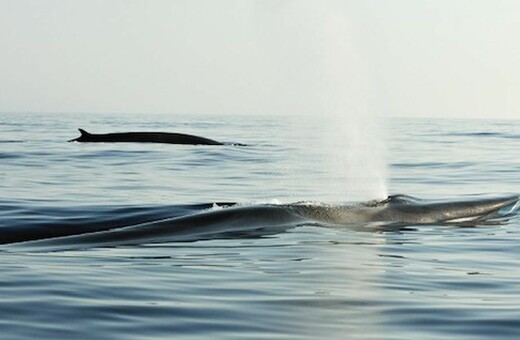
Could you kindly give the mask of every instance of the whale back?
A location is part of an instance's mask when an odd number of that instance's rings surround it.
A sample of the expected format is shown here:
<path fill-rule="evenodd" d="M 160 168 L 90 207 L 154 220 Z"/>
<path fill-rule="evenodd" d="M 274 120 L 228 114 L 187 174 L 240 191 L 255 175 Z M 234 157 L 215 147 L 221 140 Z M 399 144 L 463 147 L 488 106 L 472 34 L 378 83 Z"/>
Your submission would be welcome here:
<path fill-rule="evenodd" d="M 389 197 L 388 201 L 384 204 L 384 208 L 373 217 L 377 220 L 392 221 L 396 222 L 426 224 L 440 223 L 447 224 L 472 225 L 495 219 L 505 218 L 515 212 L 520 207 L 520 197 L 516 196 L 500 197 L 496 198 L 474 199 L 459 201 L 424 201 L 409 196 L 399 195 Z"/>
<path fill-rule="evenodd" d="M 79 132 L 81 133 L 80 137 L 68 141 L 71 142 L 89 142 L 112 143 L 153 143 L 176 144 L 201 145 L 223 145 L 223 143 L 210 139 L 192 135 L 179 133 L 159 132 L 130 132 L 118 133 L 96 134 L 89 133 L 83 129 L 79 128 Z"/>
<path fill-rule="evenodd" d="M 405 195 L 393 195 L 384 200 L 338 206 L 330 205 L 310 205 L 306 204 L 297 206 L 298 212 L 303 216 L 320 221 L 336 224 L 353 224 L 375 222 L 379 222 L 391 224 L 440 224 L 469 225 L 484 224 L 506 218 L 520 208 L 520 196 L 515 196 L 457 201 L 428 201 Z"/>

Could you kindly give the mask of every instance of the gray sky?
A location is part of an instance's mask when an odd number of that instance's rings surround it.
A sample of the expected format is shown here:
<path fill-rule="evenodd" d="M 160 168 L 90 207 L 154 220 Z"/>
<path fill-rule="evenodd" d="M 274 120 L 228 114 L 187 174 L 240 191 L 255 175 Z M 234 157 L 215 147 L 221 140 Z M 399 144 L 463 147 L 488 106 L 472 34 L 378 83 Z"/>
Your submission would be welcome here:
<path fill-rule="evenodd" d="M 414 116 L 441 116 L 511 118 L 520 119 L 520 0 L 361 0 L 357 1 L 211 0 L 0 0 L 0 112 L 110 112 L 242 114 L 322 114 L 331 112 L 368 113 Z"/>

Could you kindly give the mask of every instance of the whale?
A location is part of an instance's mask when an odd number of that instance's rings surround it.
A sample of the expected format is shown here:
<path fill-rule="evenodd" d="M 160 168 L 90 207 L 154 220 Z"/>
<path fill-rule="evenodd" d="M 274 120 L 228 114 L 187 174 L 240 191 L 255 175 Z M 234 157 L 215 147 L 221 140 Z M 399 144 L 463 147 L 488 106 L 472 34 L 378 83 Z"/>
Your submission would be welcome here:
<path fill-rule="evenodd" d="M 338 224 L 349 224 L 373 222 L 381 222 L 390 225 L 419 225 L 434 224 L 466 226 L 473 226 L 481 224 L 492 224 L 508 217 L 515 213 L 520 207 L 520 196 L 516 195 L 502 197 L 471 199 L 453 201 L 447 200 L 423 200 L 407 195 L 394 195 L 382 200 L 350 205 L 337 206 L 327 205 L 296 205 L 299 214 L 318 220 Z"/>
<path fill-rule="evenodd" d="M 80 137 L 68 141 L 71 142 L 81 142 L 116 143 L 157 143 L 174 144 L 197 145 L 223 145 L 225 144 L 211 139 L 192 135 L 179 133 L 159 132 L 130 132 L 118 133 L 96 134 L 90 133 L 83 129 L 79 128 L 79 132 L 81 133 Z"/>
<path fill-rule="evenodd" d="M 424 225 L 470 227 L 504 224 L 515 215 L 520 207 L 520 196 L 516 195 L 502 197 L 478 198 L 459 200 L 423 200 L 404 195 L 393 195 L 383 200 L 337 205 L 320 203 L 302 202 L 287 204 L 265 204 L 245 205 L 233 203 L 212 207 L 208 205 L 203 209 L 169 218 L 162 216 L 158 220 L 142 221 L 138 223 L 127 225 L 123 221 L 104 224 L 99 221 L 89 226 L 67 225 L 60 226 L 53 223 L 52 232 L 48 237 L 40 230 L 31 231 L 18 226 L 9 231 L 9 235 L 2 235 L 3 243 L 55 250 L 85 248 L 156 243 L 194 241 L 223 238 L 236 238 L 259 237 L 280 233 L 301 226 L 311 226 L 381 232 L 400 230 L 412 230 Z M 7 234 L 9 229 L 1 228 Z M 30 221 L 33 226 L 35 221 Z"/>

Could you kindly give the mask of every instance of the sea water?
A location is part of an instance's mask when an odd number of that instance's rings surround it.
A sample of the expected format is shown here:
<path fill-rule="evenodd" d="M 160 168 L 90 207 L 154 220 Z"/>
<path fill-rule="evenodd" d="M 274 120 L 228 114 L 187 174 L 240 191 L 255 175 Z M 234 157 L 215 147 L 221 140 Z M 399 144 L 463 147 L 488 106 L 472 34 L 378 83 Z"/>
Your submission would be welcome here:
<path fill-rule="evenodd" d="M 278 232 L 203 238 L 184 243 L 168 237 L 154 242 L 96 245 L 80 244 L 70 249 L 34 248 L 5 243 L 0 248 L 0 339 L 60 338 L 113 339 L 173 338 L 202 339 L 316 338 L 359 339 L 517 338 L 520 333 L 520 219 L 516 215 L 503 225 L 463 228 L 452 226 L 409 226 L 405 229 L 379 232 L 299 224 Z M 227 201 L 242 204 L 281 203 L 307 201 L 337 204 L 370 197 L 371 178 L 385 175 L 388 194 L 405 194 L 427 199 L 462 199 L 520 193 L 520 121 L 392 118 L 383 121 L 386 138 L 373 136 L 382 147 L 387 168 L 363 177 L 358 168 L 337 166 L 327 145 L 319 142 L 318 126 L 297 128 L 309 133 L 295 133 L 294 119 L 275 117 L 105 114 L 32 114 L 0 114 L 0 238 L 15 230 L 91 227 L 110 222 L 115 227 L 189 214 L 199 210 L 223 209 Z M 66 143 L 79 135 L 77 127 L 95 133 L 138 131 L 164 131 L 189 133 L 229 143 L 222 146 L 204 146 L 145 144 L 92 144 Z"/>

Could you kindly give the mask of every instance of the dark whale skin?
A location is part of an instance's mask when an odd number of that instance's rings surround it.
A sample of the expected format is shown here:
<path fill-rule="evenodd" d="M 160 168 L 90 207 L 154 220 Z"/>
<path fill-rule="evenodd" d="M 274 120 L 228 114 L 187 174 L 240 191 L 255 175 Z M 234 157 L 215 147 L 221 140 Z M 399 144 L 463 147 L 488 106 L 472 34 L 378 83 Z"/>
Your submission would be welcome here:
<path fill-rule="evenodd" d="M 129 132 L 119 133 L 93 134 L 81 129 L 77 129 L 82 133 L 80 137 L 68 141 L 71 142 L 87 142 L 110 143 L 153 143 L 174 144 L 197 145 L 223 145 L 223 143 L 210 139 L 192 135 L 179 133 L 157 132 Z"/>

